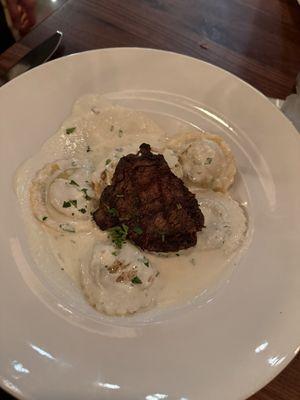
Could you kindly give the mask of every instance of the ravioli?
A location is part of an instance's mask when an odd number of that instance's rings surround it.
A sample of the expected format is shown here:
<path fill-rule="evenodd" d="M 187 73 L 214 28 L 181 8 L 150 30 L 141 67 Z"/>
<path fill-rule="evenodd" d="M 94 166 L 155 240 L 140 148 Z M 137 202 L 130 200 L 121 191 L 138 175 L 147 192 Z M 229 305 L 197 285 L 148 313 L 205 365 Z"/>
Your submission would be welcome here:
<path fill-rule="evenodd" d="M 154 267 L 143 253 L 133 246 L 127 243 L 120 250 L 116 250 L 112 245 L 104 245 L 98 242 L 95 246 L 91 261 L 82 265 L 81 272 L 81 285 L 84 293 L 90 304 L 94 306 L 97 310 L 104 312 L 109 315 L 123 315 L 135 313 L 139 310 L 155 304 L 158 288 L 157 278 L 159 274 L 158 270 Z"/>
<path fill-rule="evenodd" d="M 237 201 L 233 200 L 228 194 L 219 193 L 212 191 L 198 191 L 195 192 L 197 200 L 204 215 L 206 228 L 204 229 L 198 234 L 199 248 L 203 250 L 221 249 L 227 254 L 231 254 L 240 246 L 244 239 L 247 228 L 247 221 L 245 213 Z"/>
<path fill-rule="evenodd" d="M 91 172 L 87 166 L 83 166 L 73 160 L 57 160 L 53 162 L 45 165 L 42 169 L 38 171 L 31 183 L 30 190 L 30 200 L 32 212 L 36 219 L 45 226 L 58 231 L 77 232 L 86 231 L 91 229 L 91 213 L 95 208 L 95 203 L 94 192 L 91 186 L 90 176 Z"/>
<path fill-rule="evenodd" d="M 226 192 L 233 183 L 236 172 L 236 167 L 234 158 L 230 148 L 224 140 L 219 136 L 201 132 L 191 132 L 182 134 L 171 139 L 167 144 L 167 148 L 172 149 L 179 159 L 182 169 L 182 175 L 183 179 L 199 187 L 211 189 L 217 191 Z"/>

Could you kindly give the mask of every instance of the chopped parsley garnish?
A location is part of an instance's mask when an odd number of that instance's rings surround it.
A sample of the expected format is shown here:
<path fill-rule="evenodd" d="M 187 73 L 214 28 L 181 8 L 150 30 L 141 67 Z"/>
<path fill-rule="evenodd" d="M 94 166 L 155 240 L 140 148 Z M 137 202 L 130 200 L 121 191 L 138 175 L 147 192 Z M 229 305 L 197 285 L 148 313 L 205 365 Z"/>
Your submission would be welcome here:
<path fill-rule="evenodd" d="M 141 279 L 137 276 L 136 276 L 130 281 L 134 284 L 142 284 L 142 283 Z"/>
<path fill-rule="evenodd" d="M 63 206 L 63 208 L 67 208 L 71 207 L 72 204 L 74 207 L 77 207 L 77 200 L 70 200 L 68 201 L 64 201 Z"/>
<path fill-rule="evenodd" d="M 91 152 L 92 151 L 89 145 L 88 144 L 86 152 Z"/>
<path fill-rule="evenodd" d="M 182 209 L 182 205 L 179 203 L 177 203 L 176 206 L 178 210 L 181 209 Z"/>
<path fill-rule="evenodd" d="M 108 165 L 111 161 L 111 159 L 107 159 L 105 162 L 105 165 Z"/>
<path fill-rule="evenodd" d="M 117 194 L 116 197 L 120 198 L 124 198 L 124 195 L 122 194 Z"/>
<path fill-rule="evenodd" d="M 47 220 L 48 216 L 43 216 L 42 221 L 43 221 Z"/>
<path fill-rule="evenodd" d="M 115 251 L 114 250 L 111 254 L 115 256 L 117 256 L 117 252 Z"/>
<path fill-rule="evenodd" d="M 122 245 L 125 243 L 128 232 L 128 226 L 124 224 L 120 225 L 122 226 L 117 226 L 110 229 L 109 230 L 109 236 L 114 244 L 117 248 L 122 248 Z"/>
<path fill-rule="evenodd" d="M 80 210 L 79 208 L 79 212 L 82 212 L 80 213 L 85 214 L 86 213 L 86 209 L 85 208 L 81 208 Z"/>
<path fill-rule="evenodd" d="M 111 125 L 110 130 L 111 131 L 115 130 L 114 129 L 114 125 Z"/>
<path fill-rule="evenodd" d="M 158 277 L 160 273 L 159 271 L 158 271 L 155 276 Z"/>
<path fill-rule="evenodd" d="M 143 229 L 139 226 L 135 226 L 133 229 L 133 231 L 139 235 L 141 235 L 143 233 Z"/>
<path fill-rule="evenodd" d="M 114 217 L 118 216 L 118 212 L 117 209 L 113 208 L 108 208 L 108 213 L 113 217 Z"/>
<path fill-rule="evenodd" d="M 176 256 L 180 256 L 180 254 L 178 253 L 176 253 Z"/>
<path fill-rule="evenodd" d="M 123 133 L 123 130 L 121 129 L 119 129 L 118 134 L 119 137 L 122 137 Z"/>
<path fill-rule="evenodd" d="M 161 241 L 164 242 L 165 240 L 165 234 L 163 234 L 165 233 L 161 234 Z"/>
<path fill-rule="evenodd" d="M 70 182 L 70 184 L 75 186 L 79 186 L 79 184 L 73 180 L 70 180 L 69 184 Z"/>
<path fill-rule="evenodd" d="M 148 266 L 149 268 L 149 261 L 146 257 L 145 259 L 144 257 L 143 262 L 147 268 Z"/>
<path fill-rule="evenodd" d="M 89 189 L 86 188 L 84 188 L 80 190 L 84 193 L 85 200 L 86 199 L 87 200 L 91 200 L 92 198 L 87 194 L 87 190 Z"/>
<path fill-rule="evenodd" d="M 60 224 L 59 227 L 63 230 L 67 232 L 75 233 L 73 232 L 75 232 L 75 228 L 68 224 Z"/>
<path fill-rule="evenodd" d="M 207 157 L 205 162 L 204 165 L 210 165 L 212 162 L 212 158 L 211 157 Z"/>
<path fill-rule="evenodd" d="M 72 128 L 67 128 L 66 130 L 66 134 L 68 134 L 68 135 L 72 133 L 76 130 L 76 127 L 70 127 Z"/>
<path fill-rule="evenodd" d="M 192 265 L 196 265 L 195 259 L 193 258 L 191 258 L 190 261 Z"/>
<path fill-rule="evenodd" d="M 69 202 L 75 207 L 77 208 L 77 200 L 70 200 Z"/>

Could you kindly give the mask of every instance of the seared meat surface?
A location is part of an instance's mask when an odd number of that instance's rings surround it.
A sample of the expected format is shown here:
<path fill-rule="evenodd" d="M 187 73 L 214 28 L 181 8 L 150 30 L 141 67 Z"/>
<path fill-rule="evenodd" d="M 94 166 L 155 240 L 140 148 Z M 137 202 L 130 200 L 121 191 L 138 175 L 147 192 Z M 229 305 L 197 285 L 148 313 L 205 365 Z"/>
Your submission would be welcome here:
<path fill-rule="evenodd" d="M 94 218 L 98 226 L 104 231 L 114 227 L 123 225 L 127 231 L 128 226 L 127 238 L 142 249 L 157 252 L 170 252 L 191 247 L 197 244 L 197 232 L 201 230 L 204 225 L 204 217 L 193 194 L 186 188 L 181 180 L 172 173 L 163 156 L 152 154 L 150 144 L 141 144 L 139 154 L 129 154 L 121 159 L 117 165 L 111 184 L 104 189 L 101 195 L 99 207 L 94 214 Z"/>

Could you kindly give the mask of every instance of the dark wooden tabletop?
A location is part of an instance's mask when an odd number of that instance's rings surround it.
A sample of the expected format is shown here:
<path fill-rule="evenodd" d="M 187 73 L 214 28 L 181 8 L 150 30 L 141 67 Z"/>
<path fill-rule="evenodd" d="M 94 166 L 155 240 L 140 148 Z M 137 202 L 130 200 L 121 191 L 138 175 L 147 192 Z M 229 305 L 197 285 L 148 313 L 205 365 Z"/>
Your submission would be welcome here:
<path fill-rule="evenodd" d="M 61 30 L 64 34 L 63 44 L 56 56 L 60 56 L 97 48 L 129 46 L 148 47 L 169 50 L 189 55 L 215 64 L 237 75 L 270 97 L 285 98 L 293 89 L 296 76 L 300 69 L 300 7 L 295 0 L 110 0 L 67 0 L 56 11 L 38 25 L 24 38 L 0 56 L 0 72 L 4 72 L 15 63 L 29 50 L 45 39 L 56 30 Z M 258 393 L 251 397 L 251 400 L 300 400 L 300 357 L 298 356 L 279 376 Z M 4 393 L 0 391 L 0 399 L 4 398 Z"/>

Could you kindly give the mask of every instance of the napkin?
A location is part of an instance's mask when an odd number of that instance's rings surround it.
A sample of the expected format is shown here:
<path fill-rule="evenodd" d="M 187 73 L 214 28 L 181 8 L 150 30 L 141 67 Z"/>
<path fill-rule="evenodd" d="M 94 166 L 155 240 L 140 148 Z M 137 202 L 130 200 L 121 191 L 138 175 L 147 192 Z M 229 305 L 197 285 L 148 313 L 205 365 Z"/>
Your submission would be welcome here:
<path fill-rule="evenodd" d="M 292 94 L 287 97 L 281 108 L 282 112 L 289 118 L 299 132 L 300 132 L 300 74 L 298 74 L 296 86 L 296 94 Z"/>

